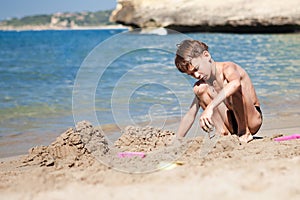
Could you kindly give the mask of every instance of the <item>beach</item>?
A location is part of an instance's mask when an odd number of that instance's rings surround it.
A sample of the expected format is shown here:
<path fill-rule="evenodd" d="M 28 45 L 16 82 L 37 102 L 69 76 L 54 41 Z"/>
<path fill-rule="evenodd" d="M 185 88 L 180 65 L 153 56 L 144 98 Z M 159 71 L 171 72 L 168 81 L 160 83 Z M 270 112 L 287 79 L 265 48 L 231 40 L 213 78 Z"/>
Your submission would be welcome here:
<path fill-rule="evenodd" d="M 249 143 L 241 145 L 236 136 L 228 136 L 218 137 L 213 146 L 203 155 L 204 136 L 190 137 L 180 143 L 182 151 L 172 147 L 179 144 L 173 143 L 151 146 L 152 142 L 146 144 L 153 149 L 144 150 L 146 157 L 126 157 L 118 158 L 116 153 L 122 149 L 117 149 L 106 155 L 112 159 L 110 164 L 104 164 L 98 159 L 108 152 L 104 139 L 98 136 L 90 139 L 98 142 L 97 149 L 80 142 L 87 139 L 73 136 L 80 132 L 91 133 L 90 138 L 98 134 L 89 122 L 82 122 L 81 128 L 69 129 L 57 138 L 51 145 L 40 148 L 31 149 L 27 155 L 1 159 L 0 167 L 1 171 L 0 180 L 1 199 L 128 199 L 200 199 L 231 199 L 235 198 L 248 199 L 258 198 L 263 199 L 299 199 L 300 195 L 300 140 L 293 140 L 277 142 L 274 138 L 284 135 L 299 133 L 299 116 L 288 116 L 275 119 L 266 119 L 262 128 L 257 135 L 256 139 Z M 130 150 L 143 144 L 132 146 L 123 139 L 117 143 L 109 146 L 120 145 Z M 157 136 L 158 129 L 151 129 L 154 140 Z M 163 135 L 168 135 L 173 138 L 173 131 L 165 131 Z M 172 157 L 177 151 L 182 153 L 178 156 Z M 136 130 L 134 126 L 126 131 Z M 56 153 L 50 153 L 52 149 L 56 149 Z M 157 151 L 159 155 L 150 156 Z M 160 164 L 168 162 L 165 166 Z M 151 130 L 145 128 L 140 130 Z M 168 127 L 176 126 L 175 124 Z"/>
<path fill-rule="evenodd" d="M 128 33 L 123 29 L 109 29 L 107 30 L 80 30 L 12 31 L 0 31 L 0 83 L 2 88 L 0 98 L 0 199 L 168 199 L 235 199 L 300 199 L 300 139 L 277 142 L 274 138 L 300 133 L 299 74 L 299 34 L 237 34 L 203 33 L 156 35 Z M 176 140 L 175 135 L 181 118 L 189 107 L 193 97 L 192 87 L 195 80 L 179 72 L 174 65 L 174 53 L 177 45 L 183 38 L 191 38 L 205 41 L 209 46 L 214 58 L 221 61 L 232 60 L 240 64 L 250 75 L 260 101 L 263 114 L 263 125 L 252 142 L 245 144 L 240 142 L 236 136 L 215 136 L 210 139 L 199 127 L 196 121 L 185 139 Z"/>

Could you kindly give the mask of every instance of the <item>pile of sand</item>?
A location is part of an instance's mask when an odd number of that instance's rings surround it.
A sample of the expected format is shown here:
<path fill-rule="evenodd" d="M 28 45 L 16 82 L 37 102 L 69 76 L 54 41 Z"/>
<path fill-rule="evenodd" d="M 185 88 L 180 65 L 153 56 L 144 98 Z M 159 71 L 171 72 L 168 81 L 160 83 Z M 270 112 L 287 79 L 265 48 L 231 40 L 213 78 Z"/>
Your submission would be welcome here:
<path fill-rule="evenodd" d="M 148 127 L 143 127 L 127 126 L 122 133 L 121 137 L 115 142 L 113 148 L 111 148 L 110 166 L 118 170 L 131 173 L 139 173 L 150 172 L 158 170 L 167 166 L 175 162 L 183 155 L 190 144 L 187 139 L 177 140 L 175 136 L 175 132 L 147 126 Z M 116 155 L 120 152 L 143 152 L 146 156 L 142 158 L 137 156 L 133 157 L 120 158 L 116 158 Z"/>
<path fill-rule="evenodd" d="M 189 159 L 199 157 L 199 151 L 204 138 L 199 138 L 176 140 L 175 133 L 171 131 L 150 127 L 140 127 L 128 126 L 123 132 L 120 138 L 113 144 L 109 143 L 100 128 L 93 127 L 91 123 L 84 121 L 78 123 L 75 128 L 70 128 L 59 136 L 54 142 L 47 146 L 39 146 L 31 148 L 28 155 L 22 161 L 22 166 L 29 166 L 54 167 L 57 169 L 76 167 L 87 167 L 91 166 L 95 163 L 105 165 L 108 169 L 113 168 L 117 170 L 133 173 L 138 173 L 154 171 L 162 167 L 162 163 L 166 165 L 184 157 Z M 144 152 L 146 156 L 142 158 L 135 156 L 123 158 L 119 156 L 119 152 L 127 152 L 125 151 L 138 152 Z"/>
<path fill-rule="evenodd" d="M 102 165 L 101 169 L 114 169 L 125 172 L 134 173 L 141 173 L 159 170 L 163 167 L 178 161 L 191 164 L 202 165 L 209 163 L 217 159 L 223 159 L 242 158 L 249 155 L 261 155 L 266 153 L 266 157 L 270 155 L 261 149 L 276 148 L 279 153 L 271 156 L 277 156 L 282 152 L 286 152 L 285 157 L 289 156 L 291 151 L 293 155 L 299 155 L 299 151 L 294 151 L 299 147 L 281 145 L 271 140 L 274 138 L 264 138 L 258 141 L 254 141 L 248 144 L 241 144 L 237 136 L 232 135 L 224 137 L 217 136 L 213 139 L 202 137 L 180 139 L 176 138 L 174 132 L 151 127 L 140 127 L 128 126 L 123 132 L 120 138 L 113 144 L 108 142 L 100 128 L 93 127 L 91 123 L 84 121 L 77 124 L 75 128 L 70 128 L 59 136 L 54 142 L 47 146 L 39 146 L 30 149 L 28 155 L 22 160 L 23 166 L 43 166 L 59 168 L 83 167 L 86 168 L 92 166 L 94 163 Z M 127 151 L 136 152 L 143 152 L 145 157 L 134 156 L 124 157 L 120 157 L 118 153 Z M 292 149 L 286 150 L 287 147 Z"/>
<path fill-rule="evenodd" d="M 172 144 L 175 137 L 175 132 L 167 130 L 164 130 L 152 127 L 142 127 L 126 126 L 125 130 L 119 139 L 114 143 L 116 147 L 124 151 L 148 152 L 150 152 L 159 149 L 159 148 L 168 146 Z"/>
<path fill-rule="evenodd" d="M 110 168 L 114 168 L 121 171 L 134 172 L 138 170 L 141 172 L 156 170 L 158 165 L 161 161 L 168 162 L 174 161 L 178 156 L 183 154 L 189 143 L 184 142 L 178 143 L 175 145 L 172 143 L 175 137 L 175 133 L 171 131 L 150 127 L 138 127 L 128 126 L 124 131 L 120 138 L 114 144 L 110 145 L 106 139 L 100 128 L 93 127 L 91 123 L 86 121 L 82 121 L 77 124 L 75 128 L 70 128 L 63 133 L 53 142 L 47 146 L 39 146 L 31 148 L 28 155 L 22 161 L 22 166 L 42 166 L 59 168 L 86 167 L 93 165 L 96 160 Z M 141 158 L 136 156 L 127 158 L 120 158 L 117 153 L 127 151 L 143 152 L 147 153 L 145 158 Z"/>
<path fill-rule="evenodd" d="M 40 146 L 34 147 L 29 150 L 29 154 L 24 158 L 23 162 L 24 166 L 29 165 L 50 166 L 54 166 L 58 168 L 67 167 L 74 167 L 88 165 L 92 165 L 94 161 L 94 157 L 90 154 L 93 153 L 100 155 L 104 155 L 109 152 L 109 148 L 108 143 L 105 138 L 101 133 L 99 129 L 93 127 L 89 122 L 84 121 L 78 123 L 75 128 L 70 128 L 60 135 L 54 142 L 47 146 Z"/>

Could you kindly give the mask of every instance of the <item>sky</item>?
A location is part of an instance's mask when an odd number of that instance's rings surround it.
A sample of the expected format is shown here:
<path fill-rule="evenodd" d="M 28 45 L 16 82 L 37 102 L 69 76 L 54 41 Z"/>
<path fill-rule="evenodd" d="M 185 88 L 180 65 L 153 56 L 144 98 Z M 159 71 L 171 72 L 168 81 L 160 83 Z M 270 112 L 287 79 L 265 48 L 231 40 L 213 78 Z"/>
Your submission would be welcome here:
<path fill-rule="evenodd" d="M 114 9 L 116 6 L 116 0 L 0 0 L 0 20 L 2 20 L 14 17 L 20 18 L 25 16 L 41 14 L 51 14 L 57 12 L 71 12 L 90 11 L 94 11 Z"/>

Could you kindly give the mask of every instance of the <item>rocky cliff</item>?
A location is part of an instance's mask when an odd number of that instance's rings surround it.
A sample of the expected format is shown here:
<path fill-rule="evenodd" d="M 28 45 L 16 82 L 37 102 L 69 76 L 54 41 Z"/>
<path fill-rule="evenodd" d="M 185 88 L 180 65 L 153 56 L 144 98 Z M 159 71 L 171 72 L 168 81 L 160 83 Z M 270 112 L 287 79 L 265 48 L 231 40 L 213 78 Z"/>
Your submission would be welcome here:
<path fill-rule="evenodd" d="M 300 0 L 294 0 L 277 1 L 271 0 L 213 0 L 209 1 L 205 0 L 118 0 L 118 3 L 110 18 L 111 21 L 137 28 L 162 27 L 168 28 L 184 32 L 203 31 L 240 32 L 291 32 L 300 31 Z"/>

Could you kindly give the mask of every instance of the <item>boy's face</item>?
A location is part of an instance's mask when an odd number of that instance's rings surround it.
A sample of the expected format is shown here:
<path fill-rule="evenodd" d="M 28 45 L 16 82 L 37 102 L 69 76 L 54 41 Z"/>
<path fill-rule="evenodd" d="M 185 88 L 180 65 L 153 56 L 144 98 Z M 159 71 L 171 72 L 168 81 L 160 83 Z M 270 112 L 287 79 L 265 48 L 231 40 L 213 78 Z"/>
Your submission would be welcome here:
<path fill-rule="evenodd" d="M 209 79 L 211 74 L 211 66 L 209 61 L 210 59 L 210 54 L 206 51 L 204 51 L 202 55 L 196 58 L 194 58 L 191 60 L 191 64 L 187 72 L 186 72 L 187 74 L 192 76 L 195 78 L 200 80 L 200 79 L 204 80 L 204 81 Z"/>

